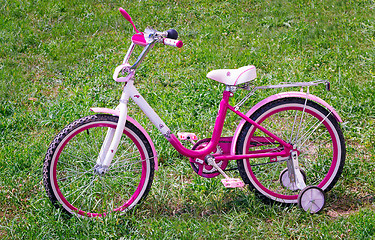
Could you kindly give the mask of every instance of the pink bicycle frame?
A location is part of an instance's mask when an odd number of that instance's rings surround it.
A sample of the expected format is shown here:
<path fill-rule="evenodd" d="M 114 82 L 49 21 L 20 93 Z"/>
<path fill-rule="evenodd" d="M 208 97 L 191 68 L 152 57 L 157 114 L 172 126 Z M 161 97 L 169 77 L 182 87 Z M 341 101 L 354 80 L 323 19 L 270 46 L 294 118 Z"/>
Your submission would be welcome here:
<path fill-rule="evenodd" d="M 215 150 L 219 142 L 223 128 L 226 115 L 228 109 L 252 124 L 257 128 L 268 135 L 272 139 L 282 145 L 285 148 L 281 151 L 277 152 L 270 152 L 266 150 L 258 153 L 242 155 L 236 155 L 230 154 L 226 155 L 216 156 L 215 159 L 220 160 L 232 160 L 248 158 L 278 157 L 277 156 L 285 157 L 289 156 L 292 146 L 263 127 L 242 113 L 238 111 L 228 103 L 231 96 L 233 96 L 233 93 L 229 91 L 224 91 L 222 101 L 221 99 L 220 105 L 213 132 L 211 140 L 205 148 L 197 150 L 193 150 L 185 148 L 174 134 L 170 134 L 167 139 L 178 152 L 185 156 L 195 158 L 203 158 Z"/>
<path fill-rule="evenodd" d="M 166 125 L 150 106 L 133 85 L 133 81 L 130 79 L 124 89 L 124 93 L 128 92 L 127 96 L 130 96 L 152 122 L 166 138 L 178 152 L 185 156 L 195 158 L 203 158 L 215 150 L 219 142 L 223 128 L 228 109 L 232 111 L 239 116 L 252 124 L 257 128 L 265 133 L 272 139 L 280 144 L 284 147 L 282 151 L 276 152 L 262 152 L 253 154 L 239 155 L 233 155 L 233 154 L 218 156 L 215 158 L 225 160 L 231 160 L 247 158 L 278 157 L 277 156 L 285 157 L 289 156 L 292 146 L 283 140 L 255 122 L 244 114 L 240 112 L 230 105 L 229 104 L 229 98 L 233 96 L 233 93 L 229 91 L 224 91 L 222 99 L 220 103 L 219 108 L 211 140 L 204 149 L 192 150 L 184 147 L 175 135 L 171 133 L 170 129 Z"/>
<path fill-rule="evenodd" d="M 119 121 L 121 124 L 126 120 L 127 106 L 128 98 L 132 98 L 154 125 L 166 138 L 178 152 L 185 156 L 193 158 L 203 158 L 213 152 L 216 148 L 220 139 L 228 109 L 230 110 L 252 124 L 257 128 L 267 134 L 269 138 L 283 146 L 283 149 L 279 151 L 271 151 L 263 150 L 259 152 L 254 152 L 251 154 L 239 155 L 231 154 L 216 156 L 216 160 L 232 160 L 248 158 L 278 157 L 285 157 L 289 156 L 292 146 L 248 117 L 244 114 L 240 112 L 230 105 L 229 104 L 229 98 L 233 96 L 233 93 L 227 90 L 223 92 L 223 96 L 220 104 L 211 140 L 204 149 L 192 150 L 184 147 L 175 135 L 170 130 L 137 90 L 133 84 L 131 77 L 128 77 L 126 81 L 126 85 L 123 90 L 122 98 L 120 101 L 120 105 L 116 108 L 120 110 L 116 115 L 119 115 Z M 106 160 L 100 163 L 108 167 L 113 156 L 109 157 L 109 156 L 115 153 L 117 146 L 112 152 L 112 147 L 110 147 L 111 151 L 108 151 Z M 119 139 L 113 138 L 114 143 L 120 140 Z"/>

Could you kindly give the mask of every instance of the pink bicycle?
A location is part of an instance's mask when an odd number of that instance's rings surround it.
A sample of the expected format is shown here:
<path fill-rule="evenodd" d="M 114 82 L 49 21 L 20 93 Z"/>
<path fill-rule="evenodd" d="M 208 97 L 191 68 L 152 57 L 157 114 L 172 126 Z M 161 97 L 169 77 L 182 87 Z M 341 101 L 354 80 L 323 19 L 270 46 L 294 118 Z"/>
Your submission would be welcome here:
<path fill-rule="evenodd" d="M 104 113 L 84 117 L 69 124 L 54 138 L 46 153 L 43 170 L 43 178 L 46 191 L 53 205 L 72 215 L 91 217 L 101 217 L 113 212 L 124 212 L 133 207 L 146 197 L 151 187 L 154 175 L 154 171 L 158 169 L 158 156 L 151 138 L 142 126 L 128 115 L 128 102 L 130 98 L 135 102 L 156 127 L 180 154 L 189 157 L 192 169 L 199 175 L 206 178 L 211 178 L 221 175 L 224 186 L 229 188 L 242 187 L 246 184 L 261 198 L 283 203 L 296 203 L 306 211 L 316 213 L 325 206 L 325 193 L 333 187 L 342 173 L 346 152 L 344 138 L 338 122 L 342 122 L 341 118 L 330 104 L 308 92 L 310 86 L 325 84 L 329 91 L 329 81 L 322 81 L 295 83 L 285 83 L 267 86 L 255 86 L 256 70 L 255 66 L 245 66 L 238 69 L 223 69 L 210 71 L 206 76 L 225 85 L 214 128 L 211 138 L 198 140 L 194 133 L 179 133 L 177 138 L 136 89 L 134 85 L 136 71 L 146 55 L 158 42 L 179 48 L 183 46 L 176 31 L 172 29 L 162 33 L 148 27 L 143 34 L 137 30 L 130 16 L 124 9 L 120 8 L 120 12 L 133 26 L 136 32 L 122 64 L 116 68 L 113 77 L 115 81 L 125 83 L 119 104 L 115 109 L 101 108 L 90 108 L 96 113 Z M 240 112 L 241 106 L 259 89 L 294 87 L 307 88 L 306 92 L 285 92 L 270 96 L 262 100 L 245 113 Z M 229 137 L 221 136 L 228 109 L 242 118 L 233 136 Z M 228 102 L 237 89 L 249 90 L 249 94 L 235 106 L 231 106 Z M 226 174 L 229 161 L 236 160 L 241 179 L 231 178 Z M 130 65 L 128 61 L 136 44 L 145 47 L 134 64 Z M 188 140 L 194 144 L 191 149 L 185 147 L 179 140 Z"/>

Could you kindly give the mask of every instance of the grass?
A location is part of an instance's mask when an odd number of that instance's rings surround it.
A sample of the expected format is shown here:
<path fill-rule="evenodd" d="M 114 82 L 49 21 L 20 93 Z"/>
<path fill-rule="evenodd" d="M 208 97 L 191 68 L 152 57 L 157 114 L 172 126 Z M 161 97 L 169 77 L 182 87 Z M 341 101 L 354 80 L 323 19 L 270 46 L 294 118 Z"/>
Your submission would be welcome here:
<path fill-rule="evenodd" d="M 0 234 L 0 238 L 19 239 L 70 238 L 99 239 L 242 239 L 246 238 L 293 239 L 305 238 L 344 239 L 366 239 L 375 237 L 374 199 L 375 183 L 374 165 L 375 105 L 375 1 L 240 1 L 131 1 L 126 3 L 119 1 L 0 1 Z M 200 138 L 208 137 L 215 117 L 222 86 L 204 77 L 208 71 L 220 68 L 236 68 L 250 63 L 258 67 L 258 84 L 272 84 L 284 81 L 308 81 L 327 78 L 332 84 L 332 92 L 326 92 L 320 87 L 311 89 L 312 93 L 324 99 L 336 109 L 344 121 L 342 126 L 347 144 L 347 159 L 342 178 L 328 195 L 328 204 L 322 213 L 311 216 L 294 207 L 264 205 L 249 191 L 223 189 L 218 179 L 203 179 L 196 176 L 191 170 L 187 159 L 181 157 L 174 151 L 136 108 L 131 108 L 130 114 L 149 130 L 160 156 L 160 167 L 147 200 L 132 211 L 124 215 L 95 220 L 65 218 L 51 206 L 42 186 L 42 162 L 47 148 L 56 133 L 73 120 L 89 114 L 90 106 L 116 107 L 122 85 L 111 80 L 114 67 L 120 64 L 129 44 L 132 28 L 116 10 L 121 6 L 128 9 L 140 30 L 150 25 L 162 30 L 175 27 L 185 44 L 181 50 L 160 46 L 155 47 L 138 72 L 137 87 L 174 132 L 187 131 L 199 133 Z M 272 90 L 256 93 L 248 106 L 274 93 Z M 237 121 L 231 114 L 228 119 L 228 135 L 235 128 Z M 239 100 L 247 93 L 239 91 L 234 102 Z"/>

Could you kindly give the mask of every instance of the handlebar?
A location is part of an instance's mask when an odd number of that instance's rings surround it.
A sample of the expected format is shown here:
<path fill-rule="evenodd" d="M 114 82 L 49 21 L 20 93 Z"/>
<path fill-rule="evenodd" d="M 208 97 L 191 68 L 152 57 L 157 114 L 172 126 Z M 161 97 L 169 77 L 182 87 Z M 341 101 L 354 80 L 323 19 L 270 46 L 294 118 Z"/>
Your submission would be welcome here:
<path fill-rule="evenodd" d="M 181 48 L 183 46 L 183 42 L 181 40 L 177 40 L 168 38 L 164 38 L 163 40 L 163 44 L 165 45 Z"/>
<path fill-rule="evenodd" d="M 155 37 L 151 42 L 159 42 L 163 43 L 165 45 L 181 48 L 183 46 L 183 42 L 180 40 L 173 39 L 165 37 Z M 132 37 L 132 42 L 137 45 L 143 46 L 144 47 L 151 43 L 147 41 L 146 41 L 145 35 L 142 33 L 138 33 L 140 34 L 134 34 Z"/>
<path fill-rule="evenodd" d="M 177 40 L 178 34 L 176 30 L 172 29 L 163 32 L 159 32 L 154 29 L 150 28 L 146 28 L 144 33 L 137 30 L 130 16 L 124 9 L 120 7 L 119 10 L 125 19 L 130 22 L 136 32 L 131 39 L 132 43 L 128 50 L 121 66 L 121 70 L 124 71 L 124 66 L 126 66 L 126 72 L 130 73 L 130 71 L 135 71 L 141 63 L 147 54 L 153 47 L 156 43 L 162 43 L 165 45 L 181 48 L 183 46 L 183 42 L 181 40 Z M 130 65 L 128 62 L 133 51 L 135 45 L 143 46 L 144 48 L 134 64 Z M 117 82 L 117 75 L 115 78 Z M 117 74 L 119 73 L 116 69 Z"/>
<path fill-rule="evenodd" d="M 156 30 L 147 28 L 146 31 L 146 37 L 145 39 L 145 34 L 138 31 L 130 16 L 124 9 L 120 7 L 119 10 L 120 12 L 126 20 L 130 22 L 137 34 L 136 34 L 132 36 L 132 42 L 137 45 L 144 46 L 144 47 L 148 45 L 149 43 L 154 42 L 159 42 L 164 44 L 165 45 L 181 48 L 183 46 L 183 42 L 181 40 L 177 40 L 178 36 L 178 32 L 174 29 L 170 29 L 164 32 L 157 32 Z"/>

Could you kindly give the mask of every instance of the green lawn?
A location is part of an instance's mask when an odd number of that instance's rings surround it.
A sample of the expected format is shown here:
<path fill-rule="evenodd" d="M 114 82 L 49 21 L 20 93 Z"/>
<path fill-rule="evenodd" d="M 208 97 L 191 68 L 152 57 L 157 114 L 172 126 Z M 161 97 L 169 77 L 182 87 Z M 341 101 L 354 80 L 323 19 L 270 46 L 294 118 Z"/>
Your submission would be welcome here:
<path fill-rule="evenodd" d="M 317 239 L 367 239 L 375 237 L 375 176 L 374 172 L 375 152 L 375 1 L 283 1 L 279 0 L 269 1 L 156 1 L 36 1 L 0 0 L 0 238 L 19 239 L 205 239 Z M 159 30 L 175 28 L 185 45 L 180 49 L 157 45 L 147 57 L 137 73 L 137 88 L 174 132 L 183 131 L 196 132 L 201 139 L 210 136 L 223 86 L 205 77 L 208 71 L 221 68 L 234 68 L 252 64 L 256 66 L 258 75 L 257 85 L 324 79 L 331 81 L 332 91 L 327 93 L 323 87 L 313 87 L 310 92 L 325 100 L 335 108 L 344 121 L 341 125 L 347 144 L 347 157 L 342 177 L 327 197 L 328 201 L 324 211 L 315 215 L 306 214 L 295 206 L 264 205 L 250 190 L 225 189 L 218 179 L 202 179 L 192 171 L 188 159 L 180 156 L 167 142 L 137 108 L 132 107 L 129 114 L 136 119 L 148 130 L 157 148 L 160 166 L 148 197 L 140 206 L 124 215 L 92 220 L 74 218 L 66 219 L 51 205 L 42 185 L 42 169 L 44 156 L 50 142 L 63 127 L 74 120 L 89 114 L 92 106 L 113 108 L 117 105 L 122 85 L 112 80 L 113 71 L 122 61 L 134 30 L 118 11 L 119 6 L 129 11 L 139 30 L 151 25 Z M 276 92 L 272 90 L 259 92 L 248 102 L 248 106 Z M 232 133 L 238 120 L 233 114 L 228 116 L 226 135 Z M 239 101 L 247 92 L 239 90 L 233 102 Z"/>

